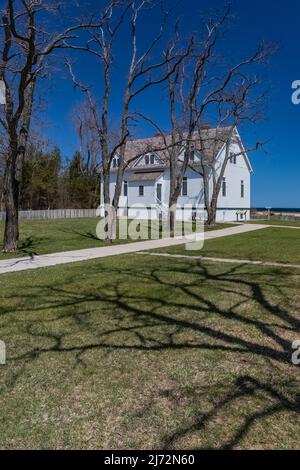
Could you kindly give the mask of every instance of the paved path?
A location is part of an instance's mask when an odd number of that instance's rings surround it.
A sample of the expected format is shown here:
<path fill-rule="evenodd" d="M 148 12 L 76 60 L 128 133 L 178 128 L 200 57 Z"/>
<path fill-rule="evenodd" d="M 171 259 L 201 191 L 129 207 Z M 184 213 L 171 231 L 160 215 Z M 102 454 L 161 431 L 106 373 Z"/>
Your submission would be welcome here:
<path fill-rule="evenodd" d="M 256 265 L 274 267 L 279 267 L 296 269 L 300 269 L 300 265 L 294 264 L 290 264 L 274 262 L 268 262 L 248 260 L 221 258 L 198 256 L 181 255 L 164 253 L 139 252 L 138 254 L 159 257 L 175 258 L 180 259 L 184 259 L 204 261 L 229 264 L 239 264 Z"/>
<path fill-rule="evenodd" d="M 300 226 L 296 226 L 280 225 L 268 224 L 264 224 L 266 227 L 277 228 L 285 228 L 289 229 L 300 230 Z M 262 224 L 258 224 L 261 225 L 262 225 Z"/>
<path fill-rule="evenodd" d="M 0 261 L 0 274 L 3 274 L 28 270 L 52 266 L 65 264 L 100 258 L 138 252 L 143 251 L 174 246 L 186 243 L 186 241 L 180 237 L 175 238 L 167 238 L 159 240 L 152 240 L 142 241 L 120 245 L 115 245 L 103 247 L 85 249 L 74 251 L 63 252 L 37 256 L 31 258 L 27 257 Z M 263 225 L 246 225 L 246 224 L 205 233 L 205 240 L 250 232 L 267 228 L 269 226 Z"/>

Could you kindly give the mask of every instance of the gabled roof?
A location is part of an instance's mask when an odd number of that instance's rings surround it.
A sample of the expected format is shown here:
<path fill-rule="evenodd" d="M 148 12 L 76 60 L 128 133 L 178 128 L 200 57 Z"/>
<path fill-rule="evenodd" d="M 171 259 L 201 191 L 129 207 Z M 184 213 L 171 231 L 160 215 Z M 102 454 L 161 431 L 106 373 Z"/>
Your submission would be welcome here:
<path fill-rule="evenodd" d="M 239 133 L 237 129 L 236 130 L 236 135 L 235 137 L 241 149 L 241 151 L 243 155 L 248 168 L 251 173 L 254 171 L 248 156 Z"/>
<path fill-rule="evenodd" d="M 157 171 L 159 172 L 140 172 L 134 173 L 134 174 L 129 176 L 129 181 L 137 182 L 142 181 L 154 181 L 161 176 L 163 172 L 161 171 Z"/>
<path fill-rule="evenodd" d="M 136 157 L 145 155 L 149 153 L 155 153 L 156 156 L 161 159 L 165 166 L 168 166 L 168 149 L 166 149 L 166 145 L 171 147 L 171 135 L 167 135 L 164 142 L 163 136 L 158 135 L 157 136 L 134 140 L 130 140 L 126 143 L 125 156 L 125 160 L 130 162 L 127 167 L 131 168 L 134 167 L 137 161 Z M 232 131 L 232 127 L 202 129 L 194 133 L 190 144 L 192 144 L 194 149 L 202 153 L 205 159 L 209 161 L 215 158 L 226 143 Z M 186 136 L 182 139 L 178 138 L 181 147 L 184 148 L 187 143 L 188 142 L 184 140 Z"/>

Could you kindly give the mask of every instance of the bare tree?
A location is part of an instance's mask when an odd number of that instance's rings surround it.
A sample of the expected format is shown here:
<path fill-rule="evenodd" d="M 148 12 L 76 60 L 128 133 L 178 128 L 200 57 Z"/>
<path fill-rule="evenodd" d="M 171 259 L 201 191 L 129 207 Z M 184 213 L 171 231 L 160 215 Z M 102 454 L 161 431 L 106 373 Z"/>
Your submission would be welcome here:
<path fill-rule="evenodd" d="M 275 51 L 274 46 L 260 44 L 254 52 L 233 65 L 212 66 L 216 61 L 215 50 L 224 34 L 224 26 L 230 18 L 229 6 L 219 18 L 210 20 L 205 24 L 206 36 L 201 40 L 196 33 L 191 42 L 193 46 L 189 55 L 180 63 L 176 67 L 173 73 L 169 74 L 168 83 L 168 91 L 171 132 L 165 134 L 154 120 L 144 118 L 152 123 L 165 143 L 166 150 L 165 154 L 170 166 L 169 223 L 171 234 L 175 231 L 177 201 L 180 195 L 184 176 L 189 167 L 194 168 L 190 160 L 191 152 L 195 149 L 200 150 L 203 160 L 202 170 L 195 170 L 203 177 L 205 200 L 208 215 L 207 222 L 211 224 L 215 223 L 217 203 L 222 181 L 230 155 L 230 151 L 233 135 L 238 124 L 246 119 L 254 121 L 258 111 L 253 105 L 261 102 L 258 93 L 250 106 L 249 96 L 259 81 L 246 74 L 246 69 L 263 62 Z M 202 131 L 202 125 L 208 112 L 219 118 L 216 131 L 210 146 L 217 148 L 220 144 L 220 139 L 224 140 L 223 145 L 226 145 L 226 156 L 220 173 L 217 177 L 216 163 L 210 156 L 210 160 L 205 160 L 205 144 L 204 139 L 207 133 Z M 228 129 L 225 138 L 222 129 L 225 125 Z M 211 179 L 213 183 L 212 195 L 209 190 Z"/>
<path fill-rule="evenodd" d="M 216 223 L 217 208 L 218 200 L 228 162 L 233 158 L 235 159 L 242 155 L 244 156 L 255 151 L 264 145 L 264 142 L 257 141 L 253 147 L 245 149 L 240 139 L 237 128 L 246 122 L 250 122 L 255 123 L 261 116 L 265 93 L 254 92 L 260 83 L 257 79 L 243 76 L 228 93 L 222 93 L 222 99 L 219 103 L 219 119 L 210 137 L 199 128 L 197 132 L 197 139 L 200 144 L 204 194 L 204 200 L 207 213 L 207 224 L 212 225 Z M 218 160 L 219 150 L 224 148 L 224 157 L 222 161 Z M 238 153 L 236 151 L 232 152 L 234 143 L 241 149 Z M 208 147 L 210 151 L 206 152 Z"/>
<path fill-rule="evenodd" d="M 137 159 L 140 155 L 132 156 L 130 162 L 125 159 L 126 144 L 131 134 L 130 129 L 130 120 L 140 114 L 132 109 L 133 101 L 151 87 L 160 85 L 168 80 L 185 57 L 189 54 L 188 50 L 176 52 L 172 41 L 170 41 L 164 54 L 160 54 L 155 60 L 157 46 L 160 44 L 165 32 L 165 28 L 170 11 L 162 10 L 162 19 L 157 33 L 143 50 L 139 53 L 138 40 L 138 28 L 141 16 L 145 11 L 156 6 L 156 2 L 152 0 L 139 0 L 137 1 L 113 2 L 103 12 L 103 26 L 97 31 L 89 31 L 91 38 L 87 45 L 82 48 L 97 57 L 100 63 L 104 84 L 104 90 L 99 110 L 90 88 L 77 80 L 70 62 L 67 63 L 74 82 L 87 96 L 91 112 L 94 118 L 94 123 L 97 130 L 101 146 L 103 192 L 104 196 L 105 216 L 108 222 L 107 227 L 107 238 L 112 239 L 114 235 L 115 224 L 124 174 L 128 164 Z M 109 123 L 109 101 L 111 97 L 111 70 L 115 59 L 113 53 L 119 30 L 123 24 L 130 27 L 131 47 L 128 59 L 129 64 L 127 73 L 126 82 L 124 86 L 120 127 L 113 144 L 111 137 L 112 133 Z M 115 188 L 112 202 L 109 189 L 110 183 L 110 172 L 112 160 L 118 154 L 118 164 Z"/>
<path fill-rule="evenodd" d="M 32 115 L 34 100 L 38 79 L 46 74 L 46 67 L 48 59 L 56 49 L 69 47 L 69 41 L 78 39 L 77 33 L 79 29 L 84 29 L 93 25 L 92 21 L 81 21 L 65 29 L 61 32 L 55 32 L 55 23 L 52 14 L 56 12 L 56 6 L 54 2 L 27 0 L 8 0 L 2 14 L 2 20 L 1 29 L 2 37 L 0 55 L 0 78 L 5 85 L 6 104 L 4 114 L 0 116 L 0 124 L 5 131 L 7 140 L 3 195 L 6 214 L 4 237 L 4 251 L 9 252 L 16 251 L 19 235 L 18 215 L 19 203 L 19 193 L 23 164 L 28 138 Z"/>
<path fill-rule="evenodd" d="M 90 175 L 95 175 L 99 173 L 100 161 L 101 148 L 98 136 L 97 127 L 96 129 L 94 118 L 87 100 L 84 100 L 83 102 L 75 106 L 72 112 L 75 128 L 79 143 L 79 150 L 82 160 L 83 167 L 81 169 L 83 174 L 87 173 Z"/>

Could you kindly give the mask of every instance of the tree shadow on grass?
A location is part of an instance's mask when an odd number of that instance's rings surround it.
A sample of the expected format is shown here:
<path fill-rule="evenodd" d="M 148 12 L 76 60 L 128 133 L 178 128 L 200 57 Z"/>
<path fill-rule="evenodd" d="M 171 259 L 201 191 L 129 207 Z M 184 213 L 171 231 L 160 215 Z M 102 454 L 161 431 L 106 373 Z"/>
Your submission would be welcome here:
<path fill-rule="evenodd" d="M 255 423 L 267 417 L 283 411 L 300 413 L 299 395 L 292 399 L 277 390 L 274 384 L 265 383 L 265 376 L 260 379 L 245 375 L 243 371 L 243 363 L 257 359 L 260 367 L 264 364 L 278 366 L 287 373 L 294 369 L 291 363 L 291 337 L 298 338 L 300 327 L 299 315 L 293 308 L 285 287 L 290 281 L 291 272 L 235 266 L 214 268 L 205 262 L 186 261 L 173 263 L 173 275 L 169 270 L 171 266 L 165 261 L 154 268 L 150 261 L 148 267 L 109 266 L 103 262 L 89 267 L 90 278 L 101 273 L 101 281 L 95 286 L 79 286 L 76 272 L 69 275 L 60 288 L 56 284 L 35 286 L 33 291 L 40 296 L 41 302 L 38 306 L 30 304 L 33 292 L 23 292 L 19 308 L 0 310 L 1 316 L 20 313 L 38 313 L 36 318 L 22 320 L 23 333 L 36 340 L 28 350 L 11 358 L 12 362 L 30 362 L 46 353 L 73 353 L 79 367 L 85 367 L 85 353 L 89 351 L 104 351 L 108 354 L 114 351 L 141 352 L 156 352 L 194 351 L 198 354 L 206 351 L 229 355 L 240 371 L 232 390 L 197 418 L 192 425 L 179 427 L 176 431 L 164 437 L 162 444 L 163 449 L 176 448 L 177 443 L 191 434 L 206 428 L 229 404 L 237 405 L 243 398 L 263 393 L 267 398 L 259 410 L 248 413 L 241 424 L 217 447 L 227 449 L 236 448 Z M 54 334 L 51 330 L 51 323 L 65 318 L 71 322 L 69 328 Z M 64 341 L 79 329 L 82 335 L 86 334 L 88 339 Z M 99 314 L 110 319 L 111 327 L 98 321 Z M 50 308 L 57 313 L 43 319 L 43 311 Z M 246 313 L 249 306 L 259 313 L 253 314 Z M 278 297 L 275 302 L 270 299 L 275 291 Z M 294 381 L 292 372 L 290 381 Z M 42 344 L 46 340 L 47 346 Z"/>
<path fill-rule="evenodd" d="M 229 350 L 254 354 L 282 362 L 290 362 L 291 342 L 283 337 L 276 329 L 296 333 L 300 331 L 300 319 L 279 305 L 273 305 L 264 294 L 264 290 L 258 281 L 242 278 L 239 272 L 241 266 L 234 266 L 219 274 L 211 274 L 208 267 L 199 262 L 196 265 L 200 272 L 193 273 L 188 269 L 177 269 L 176 274 L 199 276 L 201 280 L 201 291 L 195 291 L 199 286 L 199 280 L 185 284 L 167 280 L 165 276 L 169 272 L 155 269 L 144 272 L 134 272 L 130 270 L 113 268 L 108 271 L 118 276 L 133 276 L 137 282 L 151 282 L 174 292 L 174 297 L 166 296 L 157 297 L 146 294 L 134 293 L 134 287 L 124 293 L 119 282 L 109 282 L 101 287 L 101 294 L 93 289 L 87 290 L 58 287 L 53 285 L 36 287 L 42 295 L 49 298 L 45 306 L 39 305 L 36 310 L 41 311 L 49 308 L 64 309 L 75 306 L 88 305 L 88 310 L 99 303 L 109 305 L 110 311 L 123 312 L 120 317 L 120 322 L 125 318 L 139 321 L 138 326 L 131 326 L 128 330 L 133 331 L 135 336 L 138 328 L 151 326 L 153 322 L 157 325 L 175 327 L 180 330 L 203 335 L 207 340 L 220 341 L 216 344 L 199 342 L 190 343 L 163 342 L 151 340 L 149 345 L 146 336 L 141 336 L 142 344 L 117 345 L 103 342 L 98 344 L 81 346 L 86 349 L 96 347 L 102 348 L 165 349 L 188 348 Z M 261 333 L 264 341 L 260 343 L 226 331 L 208 325 L 200 321 L 188 318 L 190 313 L 215 317 L 221 320 L 230 320 L 242 327 L 253 327 Z M 215 283 L 219 294 L 239 296 L 239 299 L 228 308 L 222 308 L 218 298 L 216 302 L 204 294 L 203 289 L 208 281 Z M 268 320 L 244 315 L 238 310 L 249 302 L 253 302 L 261 308 L 263 313 L 268 314 Z M 116 332 L 128 331 L 126 327 L 114 330 L 102 331 L 99 336 L 105 338 Z M 171 309 L 176 312 L 183 308 L 186 313 L 185 318 L 163 312 Z M 77 321 L 80 315 L 66 314 Z M 251 275 L 255 279 L 261 275 L 254 271 Z M 21 312 L 26 312 L 28 308 L 24 307 L 19 308 Z M 26 293 L 21 296 L 26 305 Z M 180 298 L 193 300 L 191 302 L 181 301 Z M 74 345 L 72 349 L 80 349 L 80 346 Z M 241 286 L 247 288 L 247 292 L 240 289 Z M 105 273 L 102 269 L 101 273 L 105 278 Z M 264 345 L 271 341 L 273 345 Z M 10 312 L 5 310 L 2 315 Z M 57 346 L 56 351 L 62 350 Z M 30 307 L 28 311 L 35 310 Z M 30 293 L 27 298 L 32 298 Z M 85 318 L 83 313 L 80 318 Z M 73 281 L 69 278 L 68 283 Z"/>
<path fill-rule="evenodd" d="M 264 406 L 260 406 L 256 412 L 254 406 L 250 412 L 244 412 L 241 420 L 241 423 L 237 422 L 231 431 L 230 435 L 223 439 L 223 442 L 218 443 L 216 449 L 230 450 L 234 449 L 240 445 L 242 441 L 251 430 L 260 420 L 272 417 L 282 412 L 290 412 L 300 414 L 300 393 L 292 398 L 277 390 L 275 386 L 265 383 L 262 381 L 247 375 L 240 375 L 236 380 L 231 390 L 209 410 L 201 414 L 197 420 L 196 418 L 191 426 L 184 427 L 165 437 L 162 443 L 163 450 L 173 449 L 180 445 L 180 441 L 189 440 L 191 436 L 204 431 L 209 424 L 217 420 L 219 415 L 223 415 L 223 427 L 229 424 L 225 421 L 232 419 L 230 415 L 230 407 L 238 407 L 240 401 L 247 399 L 249 401 L 253 398 L 261 397 L 261 401 L 266 403 Z"/>
<path fill-rule="evenodd" d="M 19 255 L 28 256 L 32 258 L 38 255 L 38 251 L 40 246 L 45 242 L 45 239 L 38 238 L 30 236 L 20 241 L 18 245 L 18 250 L 15 254 L 11 253 L 8 255 L 12 256 L 16 256 Z M 0 244 L 0 251 L 4 250 L 3 249 L 3 244 Z M 3 253 L 2 254 L 5 258 L 6 253 L 1 252 Z"/>
<path fill-rule="evenodd" d="M 62 232 L 68 234 L 76 235 L 79 238 L 93 240 L 99 242 L 99 238 L 95 234 L 90 231 L 86 231 L 82 232 L 79 231 L 74 229 L 70 230 L 62 229 Z"/>
<path fill-rule="evenodd" d="M 39 255 L 37 251 L 43 240 L 41 239 L 31 237 L 27 237 L 27 238 L 20 242 L 19 244 L 18 251 L 25 255 L 32 257 Z"/>

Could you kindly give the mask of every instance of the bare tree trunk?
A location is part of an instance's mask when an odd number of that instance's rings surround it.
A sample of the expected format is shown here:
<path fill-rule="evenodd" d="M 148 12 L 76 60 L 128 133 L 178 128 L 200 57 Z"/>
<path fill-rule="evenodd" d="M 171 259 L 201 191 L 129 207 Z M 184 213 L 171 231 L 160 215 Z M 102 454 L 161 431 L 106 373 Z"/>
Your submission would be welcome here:
<path fill-rule="evenodd" d="M 168 220 L 168 227 L 170 232 L 170 236 L 172 237 L 175 236 L 176 230 L 176 225 L 177 221 L 176 214 L 177 203 L 176 202 L 174 203 L 171 202 L 169 207 Z"/>
<path fill-rule="evenodd" d="M 207 198 L 206 202 L 207 214 L 207 225 L 215 225 L 216 223 L 217 208 L 218 200 L 219 195 L 221 187 L 221 183 L 223 178 L 223 176 L 220 176 L 217 181 L 213 180 L 213 187 L 211 199 Z M 207 189 L 209 186 L 209 177 L 206 182 Z M 221 175 L 225 174 L 224 173 L 225 167 L 224 169 L 221 173 Z"/>
<path fill-rule="evenodd" d="M 177 203 L 178 197 L 176 197 L 177 170 L 177 153 L 175 148 L 172 148 L 170 152 L 170 183 L 169 202 L 168 223 L 168 227 L 170 234 L 170 236 L 174 236 L 176 225 L 176 213 Z M 174 136 L 173 138 L 173 144 L 174 142 Z"/>
<path fill-rule="evenodd" d="M 17 251 L 18 246 L 19 232 L 18 210 L 19 198 L 19 185 L 15 178 L 15 175 L 13 161 L 17 158 L 14 156 L 10 156 L 7 160 L 4 179 L 4 197 L 6 214 L 5 225 L 3 248 L 4 252 L 12 252 Z"/>
<path fill-rule="evenodd" d="M 19 193 L 20 184 L 22 179 L 23 165 L 31 119 L 35 82 L 41 75 L 46 63 L 46 59 L 59 47 L 68 48 L 72 46 L 66 42 L 74 38 L 74 32 L 89 27 L 91 23 L 82 23 L 68 27 L 62 32 L 58 34 L 51 34 L 52 26 L 46 32 L 42 26 L 48 21 L 36 23 L 37 13 L 41 11 L 47 16 L 49 6 L 41 2 L 26 1 L 18 2 L 8 0 L 6 6 L 1 15 L 0 66 L 0 77 L 5 86 L 5 122 L 1 118 L 0 122 L 8 136 L 8 152 L 5 171 L 4 192 L 4 200 L 6 211 L 6 218 L 4 240 L 4 251 L 12 252 L 17 250 L 19 231 L 18 223 Z"/>
<path fill-rule="evenodd" d="M 112 232 L 113 230 L 111 213 L 110 192 L 110 173 L 108 168 L 104 167 L 103 168 L 103 187 L 104 209 L 104 216 L 106 221 L 105 228 L 106 240 L 108 240 L 112 241 Z"/>
<path fill-rule="evenodd" d="M 174 236 L 176 232 L 176 220 L 177 206 L 179 195 L 180 197 L 184 177 L 187 171 L 190 154 L 190 151 L 187 149 L 184 153 L 184 160 L 181 166 L 178 165 L 178 153 L 175 146 L 176 138 L 173 139 L 174 145 L 172 150 L 172 154 L 170 160 L 170 184 L 169 207 L 169 228 L 171 236 Z M 190 141 L 190 137 L 188 135 L 188 141 Z"/>
<path fill-rule="evenodd" d="M 27 145 L 30 124 L 32 111 L 32 106 L 35 83 L 33 80 L 29 85 L 25 93 L 24 108 L 21 117 L 21 128 L 18 136 L 16 128 L 11 132 L 10 141 L 10 153 L 7 159 L 4 186 L 4 197 L 6 212 L 6 216 L 4 236 L 3 246 L 4 252 L 12 252 L 17 251 L 19 238 L 19 228 L 18 215 L 19 207 L 20 189 L 22 178 L 24 158 Z"/>
<path fill-rule="evenodd" d="M 114 211 L 117 215 L 117 213 L 119 206 L 120 197 L 122 193 L 122 189 L 123 181 L 124 177 L 125 167 L 124 163 L 121 163 L 121 165 L 118 169 L 115 187 L 114 195 L 112 205 Z"/>
<path fill-rule="evenodd" d="M 214 225 L 215 223 L 216 218 L 213 210 L 211 206 L 210 193 L 209 189 L 210 179 L 209 174 L 210 172 L 208 167 L 204 164 L 202 167 L 203 169 L 203 179 L 204 199 L 205 206 L 207 213 L 207 219 L 206 221 L 207 225 Z"/>
<path fill-rule="evenodd" d="M 169 202 L 168 223 L 168 227 L 171 237 L 175 236 L 176 228 L 176 221 L 177 203 L 180 192 L 178 190 L 177 167 L 178 163 L 177 160 L 178 156 L 175 148 L 171 149 L 170 162 L 170 185 Z"/>
<path fill-rule="evenodd" d="M 215 225 L 216 223 L 216 217 L 217 205 L 215 199 L 213 202 L 212 200 L 210 206 L 208 206 L 207 211 L 207 225 Z"/>

